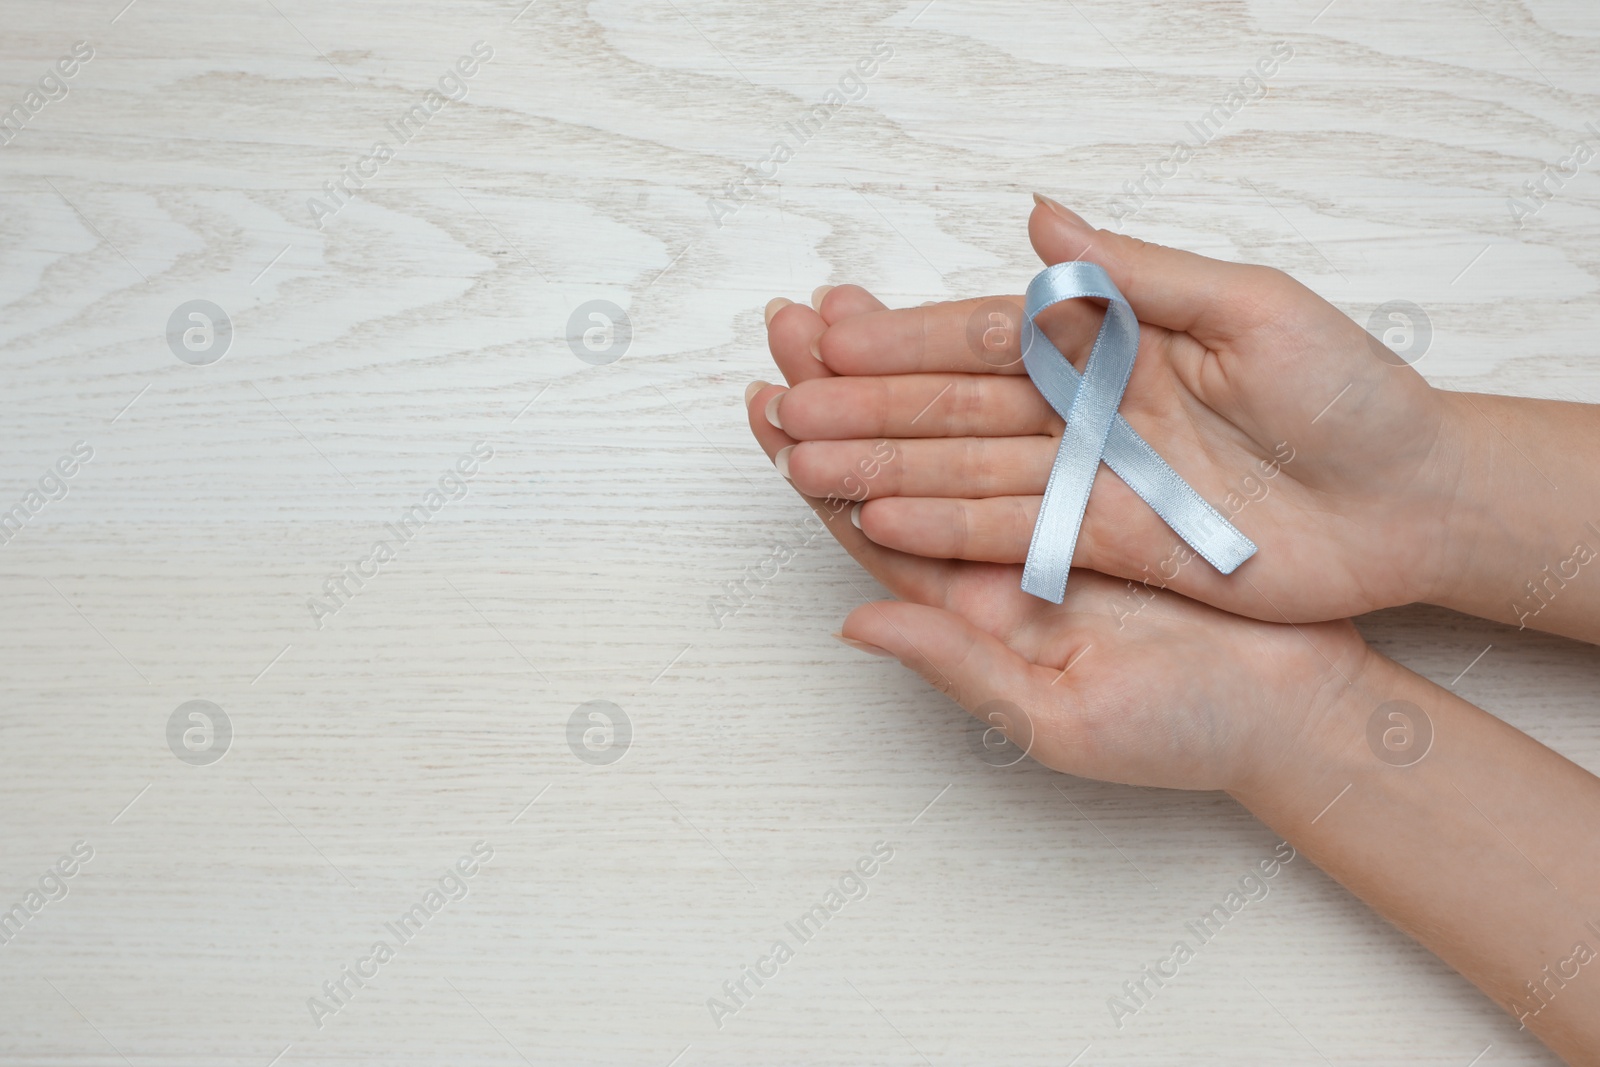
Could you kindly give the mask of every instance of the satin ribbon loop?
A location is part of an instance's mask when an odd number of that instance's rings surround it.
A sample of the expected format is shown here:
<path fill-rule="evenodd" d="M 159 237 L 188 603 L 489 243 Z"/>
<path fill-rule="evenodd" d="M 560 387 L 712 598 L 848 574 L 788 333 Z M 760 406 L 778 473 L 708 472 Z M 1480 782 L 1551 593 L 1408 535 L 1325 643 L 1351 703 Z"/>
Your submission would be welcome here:
<path fill-rule="evenodd" d="M 1073 554 L 1095 474 L 1102 460 L 1196 552 L 1222 574 L 1230 574 L 1256 551 L 1256 546 L 1195 492 L 1117 413 L 1138 351 L 1139 325 L 1134 311 L 1101 266 L 1079 260 L 1047 267 L 1034 278 L 1027 289 L 1021 335 L 1024 367 L 1037 388 L 1066 424 L 1032 537 L 1021 584 L 1024 591 L 1059 604 L 1063 600 Z M 1041 311 L 1063 300 L 1094 297 L 1108 302 L 1106 315 L 1081 375 L 1036 325 L 1035 318 Z"/>

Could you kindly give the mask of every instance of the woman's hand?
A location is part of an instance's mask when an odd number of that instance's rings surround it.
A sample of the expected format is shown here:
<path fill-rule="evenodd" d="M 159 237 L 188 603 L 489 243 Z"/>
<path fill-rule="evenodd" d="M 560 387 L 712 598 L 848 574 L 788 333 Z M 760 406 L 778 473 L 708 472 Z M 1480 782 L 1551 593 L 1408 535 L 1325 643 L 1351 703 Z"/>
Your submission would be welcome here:
<path fill-rule="evenodd" d="M 1045 264 L 1085 258 L 1105 267 L 1142 319 L 1140 351 L 1120 412 L 1191 485 L 1259 545 L 1257 555 L 1226 577 L 1189 551 L 1144 502 L 1102 464 L 1090 500 L 1073 564 L 1135 581 L 1134 603 L 1162 587 L 1254 619 L 1301 622 L 1336 619 L 1386 606 L 1435 599 L 1474 544 L 1450 521 L 1475 437 L 1458 395 L 1437 391 L 1345 315 L 1288 276 L 1268 268 L 1227 263 L 1094 229 L 1059 205 L 1043 200 L 1030 219 L 1030 237 Z M 855 287 L 825 293 L 820 319 L 808 309 L 779 309 L 771 319 L 771 347 L 794 387 L 756 415 L 768 412 L 797 445 L 784 459 L 797 488 L 813 496 L 854 496 L 844 482 L 882 438 L 895 452 L 853 518 L 882 547 L 929 557 L 1019 564 L 1025 557 L 1063 425 L 1023 372 L 1018 345 L 1021 298 L 993 298 L 890 311 Z M 1084 300 L 1048 308 L 1039 325 L 1081 370 L 1104 312 Z"/>
<path fill-rule="evenodd" d="M 1076 774 L 1126 783 L 1197 789 L 1241 789 L 1287 759 L 1362 671 L 1369 653 L 1348 621 L 1295 628 L 1237 617 L 1171 593 L 1129 595 L 1125 583 L 1085 571 L 1073 573 L 1064 605 L 1057 606 L 1021 592 L 1018 565 L 918 558 L 874 544 L 850 523 L 850 501 L 807 497 L 838 540 L 901 601 L 867 603 L 850 614 L 840 635 L 856 646 L 894 656 L 1048 766 Z M 781 391 L 765 384 L 749 395 L 750 426 L 769 456 L 775 457 L 794 440 L 766 420 L 765 408 Z M 875 455 L 842 476 L 869 492 L 896 467 L 891 442 L 883 441 Z"/>

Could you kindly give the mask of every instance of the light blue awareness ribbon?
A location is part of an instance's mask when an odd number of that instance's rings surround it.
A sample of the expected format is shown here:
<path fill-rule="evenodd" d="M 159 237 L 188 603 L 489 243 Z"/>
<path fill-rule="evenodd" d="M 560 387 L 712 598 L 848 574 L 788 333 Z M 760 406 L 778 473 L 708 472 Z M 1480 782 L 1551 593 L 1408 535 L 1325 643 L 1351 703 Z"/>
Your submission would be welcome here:
<path fill-rule="evenodd" d="M 1064 599 L 1071 562 L 1092 484 L 1101 459 L 1184 541 L 1221 573 L 1230 574 L 1256 551 L 1255 545 L 1198 495 L 1117 413 L 1138 351 L 1139 323 L 1130 305 L 1100 265 L 1080 261 L 1053 265 L 1040 272 L 1027 287 L 1021 337 L 1024 367 L 1041 394 L 1066 423 L 1032 537 L 1021 584 L 1023 591 L 1058 604 Z M 1105 317 L 1082 376 L 1033 322 L 1038 313 L 1059 302 L 1079 298 L 1097 298 L 1109 301 Z"/>

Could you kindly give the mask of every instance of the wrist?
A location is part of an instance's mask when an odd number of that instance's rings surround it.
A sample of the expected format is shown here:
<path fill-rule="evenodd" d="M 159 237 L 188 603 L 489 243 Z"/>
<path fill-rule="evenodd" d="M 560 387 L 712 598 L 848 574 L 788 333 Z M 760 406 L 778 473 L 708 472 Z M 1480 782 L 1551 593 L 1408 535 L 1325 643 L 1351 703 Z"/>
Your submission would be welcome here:
<path fill-rule="evenodd" d="M 1382 675 L 1397 666 L 1369 648 L 1350 621 L 1294 627 L 1284 654 L 1270 657 L 1271 676 L 1259 682 L 1258 691 L 1268 696 L 1256 710 L 1246 754 L 1225 789 L 1250 807 L 1249 797 L 1283 799 L 1312 786 L 1307 775 L 1322 776 L 1354 763 L 1360 754 L 1349 746 L 1350 724 L 1374 693 L 1387 684 Z"/>
<path fill-rule="evenodd" d="M 1418 537 L 1436 546 L 1435 561 L 1417 600 L 1474 614 L 1484 585 L 1495 569 L 1502 569 L 1521 554 L 1516 531 L 1503 521 L 1505 488 L 1496 483 L 1504 474 L 1503 443 L 1495 440 L 1496 432 L 1469 394 L 1438 391 L 1444 413 L 1441 452 L 1449 454 L 1444 490 L 1435 506 L 1422 515 Z"/>
<path fill-rule="evenodd" d="M 1465 575 L 1482 551 L 1474 535 L 1485 530 L 1481 515 L 1496 492 L 1487 482 L 1493 469 L 1492 447 L 1483 434 L 1491 428 L 1474 412 L 1463 395 L 1431 387 L 1407 369 L 1410 379 L 1397 389 L 1391 384 L 1370 387 L 1387 399 L 1377 420 L 1389 442 L 1386 448 L 1362 454 L 1371 467 L 1353 477 L 1360 485 L 1336 505 L 1348 522 L 1336 549 L 1358 592 L 1339 608 L 1350 615 L 1415 603 L 1447 604 L 1470 579 Z M 1350 441 L 1327 441 L 1331 449 L 1348 449 Z"/>
<path fill-rule="evenodd" d="M 1311 820 L 1348 783 L 1372 768 L 1375 753 L 1368 741 L 1368 725 L 1379 707 L 1395 698 L 1409 672 L 1368 647 L 1349 623 L 1341 623 L 1355 639 L 1338 661 L 1322 663 L 1322 672 L 1308 673 L 1298 686 L 1287 680 L 1279 692 L 1297 694 L 1299 714 L 1284 717 L 1280 705 L 1274 727 L 1263 732 L 1249 765 L 1226 790 L 1256 814 L 1296 812 Z M 1407 758 L 1391 750 L 1408 739 L 1392 734 L 1384 751 L 1388 760 Z"/>
<path fill-rule="evenodd" d="M 1593 497 L 1592 474 L 1561 462 L 1563 454 L 1590 454 L 1595 442 L 1591 419 L 1572 417 L 1577 405 L 1480 394 L 1442 392 L 1460 465 L 1458 483 L 1448 505 L 1438 509 L 1428 534 L 1441 546 L 1442 565 L 1424 597 L 1425 602 L 1520 627 L 1530 626 L 1592 640 L 1593 625 L 1586 621 L 1583 603 L 1593 603 L 1593 590 L 1568 591 L 1566 587 L 1600 551 L 1600 509 L 1591 516 L 1584 509 Z"/>
<path fill-rule="evenodd" d="M 1405 482 L 1389 485 L 1388 504 L 1397 521 L 1374 523 L 1377 542 L 1366 547 L 1372 558 L 1387 559 L 1394 578 L 1387 595 L 1375 596 L 1369 608 L 1373 610 L 1413 603 L 1426 603 L 1455 608 L 1476 585 L 1485 559 L 1497 559 L 1509 550 L 1494 502 L 1498 499 L 1496 442 L 1489 439 L 1494 433 L 1467 395 L 1429 387 L 1428 420 L 1435 426 L 1430 449 Z"/>

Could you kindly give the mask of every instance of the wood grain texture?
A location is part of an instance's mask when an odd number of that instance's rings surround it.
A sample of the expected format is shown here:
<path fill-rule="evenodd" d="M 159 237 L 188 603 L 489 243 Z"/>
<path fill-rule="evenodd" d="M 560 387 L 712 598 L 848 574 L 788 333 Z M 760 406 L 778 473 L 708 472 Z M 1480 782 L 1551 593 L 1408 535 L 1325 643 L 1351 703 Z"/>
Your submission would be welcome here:
<path fill-rule="evenodd" d="M 851 279 L 898 303 L 1021 289 L 1036 267 L 1022 226 L 1035 188 L 1106 220 L 1125 190 L 1280 41 L 1294 57 L 1124 228 L 1148 238 L 1289 269 L 1359 320 L 1391 298 L 1424 306 L 1435 335 L 1420 369 L 1445 386 L 1600 400 L 1600 185 L 1587 167 L 1519 228 L 1506 202 L 1600 123 L 1600 13 L 1585 0 L 1024 2 L 475 0 L 469 3 L 146 0 L 0 1 L 0 103 L 9 109 L 80 39 L 96 53 L 0 152 L 0 484 L 7 507 L 80 440 L 95 456 L 1 552 L 0 904 L 8 905 L 79 839 L 95 856 L 0 954 L 0 1056 L 26 1064 L 1002 1063 L 1049 1064 L 1291 1063 L 1548 1064 L 1554 1060 L 1479 994 L 1301 860 L 1120 1031 L 1105 1003 L 1276 843 L 1227 798 L 1111 786 L 977 759 L 968 716 L 895 666 L 863 661 L 826 636 L 874 587 L 830 541 L 805 539 L 802 508 L 746 434 L 740 391 L 771 373 L 759 309 L 769 297 Z M 1376 645 L 1591 768 L 1600 770 L 1599 663 L 1593 649 L 1425 608 L 1364 619 Z M 719 1030 L 705 1004 L 880 839 L 894 859 Z M 354 562 L 476 442 L 494 449 L 469 485 L 320 629 L 306 605 L 328 575 Z M 319 1029 L 306 1005 L 480 839 L 494 858 Z M 893 58 L 723 226 L 707 206 L 880 41 Z M 494 56 L 319 229 L 306 202 L 358 160 L 480 40 Z M 168 316 L 194 298 L 220 304 L 235 328 L 226 359 L 193 367 L 168 350 Z M 225 708 L 235 736 L 219 763 L 188 767 L 168 749 L 168 718 L 194 698 Z M 622 761 L 591 767 L 568 749 L 568 717 L 587 700 L 614 701 L 634 726 Z M 591 299 L 625 307 L 633 341 L 620 361 L 590 366 L 569 348 L 568 318 Z M 794 558 L 719 626 L 713 598 L 795 542 Z"/>

